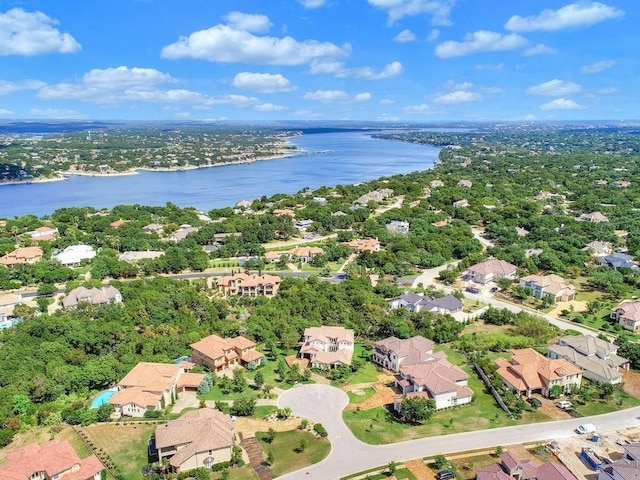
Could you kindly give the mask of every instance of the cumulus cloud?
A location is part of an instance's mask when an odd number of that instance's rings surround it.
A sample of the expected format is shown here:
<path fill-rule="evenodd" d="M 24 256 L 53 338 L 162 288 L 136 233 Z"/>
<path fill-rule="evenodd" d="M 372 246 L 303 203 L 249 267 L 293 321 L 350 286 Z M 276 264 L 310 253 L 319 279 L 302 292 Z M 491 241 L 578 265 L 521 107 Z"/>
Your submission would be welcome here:
<path fill-rule="evenodd" d="M 180 37 L 177 41 L 162 48 L 160 57 L 169 59 L 192 58 L 224 63 L 246 63 L 266 65 L 284 65 L 291 66 L 308 64 L 314 61 L 323 61 L 348 56 L 352 50 L 349 44 L 339 46 L 330 42 L 321 42 L 314 40 L 299 41 L 289 36 L 280 38 L 254 35 L 258 28 L 268 28 L 271 24 L 266 16 L 245 14 L 234 12 L 226 17 L 228 24 L 219 24 L 207 29 L 193 32 L 187 37 Z"/>
<path fill-rule="evenodd" d="M 528 48 L 524 51 L 524 56 L 531 56 L 545 54 L 552 54 L 557 53 L 557 50 L 540 43 L 532 47 Z"/>
<path fill-rule="evenodd" d="M 502 34 L 490 31 L 480 30 L 466 35 L 464 41 L 446 41 L 437 46 L 435 50 L 436 55 L 441 58 L 448 58 L 467 55 L 482 52 L 491 52 L 498 51 L 513 50 L 524 47 L 528 43 L 526 39 L 519 35 L 515 34 Z"/>
<path fill-rule="evenodd" d="M 437 96 L 433 101 L 440 104 L 458 104 L 476 102 L 480 101 L 484 98 L 479 93 L 466 90 L 458 90 L 451 92 Z"/>
<path fill-rule="evenodd" d="M 265 112 L 274 112 L 286 110 L 286 107 L 283 106 L 270 103 L 263 103 L 265 104 L 260 104 L 253 107 L 254 111 Z"/>
<path fill-rule="evenodd" d="M 52 108 L 48 109 L 30 109 L 27 115 L 29 118 L 42 119 L 85 119 L 89 117 L 85 114 L 83 114 L 74 110 L 68 109 L 57 109 Z"/>
<path fill-rule="evenodd" d="M 16 91 L 25 90 L 36 90 L 43 87 L 47 84 L 41 81 L 35 80 L 29 80 L 14 82 L 0 80 L 0 95 L 5 95 Z"/>
<path fill-rule="evenodd" d="M 394 101 L 391 99 L 381 99 L 378 103 L 382 105 L 389 105 L 394 104 Z"/>
<path fill-rule="evenodd" d="M 367 92 L 364 92 L 351 96 L 347 92 L 340 90 L 318 90 L 314 92 L 308 92 L 303 95 L 303 99 L 317 101 L 323 103 L 336 103 L 359 102 L 369 101 L 371 98 L 371 94 Z"/>
<path fill-rule="evenodd" d="M 293 90 L 294 88 L 290 81 L 281 74 L 251 73 L 252 72 L 240 72 L 234 78 L 232 84 L 235 87 L 262 93 L 269 93 L 284 92 Z"/>
<path fill-rule="evenodd" d="M 430 33 L 427 38 L 427 41 L 431 42 L 435 42 L 439 37 L 440 35 L 440 31 L 437 29 L 432 29 Z"/>
<path fill-rule="evenodd" d="M 518 32 L 543 31 L 554 31 L 567 28 L 584 27 L 624 15 L 623 11 L 614 7 L 609 6 L 599 2 L 577 2 L 564 6 L 557 10 L 547 9 L 543 10 L 540 14 L 524 17 L 517 15 L 512 16 L 505 24 L 505 29 Z"/>
<path fill-rule="evenodd" d="M 405 29 L 400 32 L 394 39 L 395 42 L 400 43 L 407 43 L 412 42 L 416 40 L 416 36 L 411 30 L 407 29 Z"/>
<path fill-rule="evenodd" d="M 576 110 L 586 108 L 581 105 L 570 99 L 559 98 L 551 101 L 540 106 L 540 110 Z"/>
<path fill-rule="evenodd" d="M 404 17 L 424 14 L 428 14 L 432 15 L 432 23 L 435 25 L 448 25 L 451 23 L 449 19 L 450 11 L 455 4 L 455 0 L 368 0 L 369 4 L 377 8 L 385 10 L 388 15 L 388 23 L 392 24 Z"/>
<path fill-rule="evenodd" d="M 81 46 L 69 33 L 61 33 L 55 26 L 59 23 L 42 12 L 28 12 L 20 8 L 14 8 L 4 13 L 0 13 L 0 56 L 13 55 L 31 56 L 50 53 L 75 53 L 81 51 Z"/>
<path fill-rule="evenodd" d="M 577 83 L 559 80 L 560 79 L 554 79 L 531 87 L 526 90 L 526 93 L 534 95 L 551 96 L 562 96 L 577 93 L 581 91 L 581 86 Z"/>
<path fill-rule="evenodd" d="M 416 105 L 408 106 L 403 108 L 404 113 L 411 114 L 420 114 L 430 112 L 432 111 L 432 108 L 427 104 L 418 104 L 420 105 Z"/>
<path fill-rule="evenodd" d="M 301 5 L 306 8 L 312 9 L 322 7 L 326 2 L 326 0 L 300 0 Z"/>
<path fill-rule="evenodd" d="M 257 33 L 262 33 L 268 31 L 272 26 L 272 24 L 266 15 L 261 15 L 247 14 L 235 11 L 230 13 L 223 17 L 230 26 L 238 30 Z"/>
<path fill-rule="evenodd" d="M 581 67 L 581 73 L 586 74 L 592 74 L 599 73 L 611 68 L 615 65 L 615 61 L 611 60 L 604 60 L 589 65 L 585 65 Z"/>
<path fill-rule="evenodd" d="M 378 80 L 393 77 L 402 74 L 404 70 L 403 64 L 397 60 L 385 66 L 382 71 L 376 71 L 370 67 L 361 67 L 349 68 L 342 62 L 314 62 L 311 66 L 311 74 L 330 74 L 340 78 L 346 78 L 350 77 L 368 80 Z"/>

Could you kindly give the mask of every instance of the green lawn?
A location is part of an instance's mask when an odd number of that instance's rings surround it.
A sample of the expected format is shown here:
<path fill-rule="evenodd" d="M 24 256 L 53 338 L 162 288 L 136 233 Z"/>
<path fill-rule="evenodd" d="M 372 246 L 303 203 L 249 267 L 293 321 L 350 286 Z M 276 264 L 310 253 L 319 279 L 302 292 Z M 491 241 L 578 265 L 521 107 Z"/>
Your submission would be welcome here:
<path fill-rule="evenodd" d="M 238 468 L 234 468 L 228 469 L 229 476 L 228 477 L 229 480 L 258 480 L 258 476 L 255 472 L 250 464 L 247 464 L 242 467 Z M 220 480 L 222 476 L 222 472 L 214 472 L 211 476 L 211 480 Z"/>
<path fill-rule="evenodd" d="M 273 441 L 270 445 L 264 441 L 265 432 L 258 432 L 256 436 L 263 451 L 266 459 L 269 452 L 272 452 L 274 461 L 271 467 L 274 476 L 280 476 L 284 474 L 319 462 L 325 458 L 329 453 L 331 448 L 329 440 L 325 438 L 318 438 L 312 432 L 297 430 L 288 431 L 276 433 Z M 304 451 L 300 450 L 301 441 L 305 443 Z"/>
<path fill-rule="evenodd" d="M 356 404 L 361 403 L 370 398 L 375 394 L 375 390 L 372 388 L 366 388 L 359 391 L 349 391 L 348 394 L 350 402 Z"/>
<path fill-rule="evenodd" d="M 416 480 L 416 478 L 408 469 L 404 468 L 397 468 L 394 474 L 398 480 Z M 365 478 L 372 480 L 383 480 L 389 478 L 388 473 L 381 473 L 380 474 L 372 475 Z"/>

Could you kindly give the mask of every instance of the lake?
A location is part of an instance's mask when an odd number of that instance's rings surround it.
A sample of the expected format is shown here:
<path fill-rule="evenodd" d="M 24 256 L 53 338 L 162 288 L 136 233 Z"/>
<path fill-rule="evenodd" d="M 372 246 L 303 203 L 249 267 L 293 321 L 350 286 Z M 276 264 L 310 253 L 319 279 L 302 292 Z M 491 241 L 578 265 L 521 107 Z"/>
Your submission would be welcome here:
<path fill-rule="evenodd" d="M 142 171 L 135 175 L 103 177 L 73 176 L 66 181 L 0 186 L 0 218 L 34 214 L 38 216 L 47 215 L 60 208 L 75 206 L 91 206 L 97 208 L 109 208 L 121 204 L 162 205 L 171 202 L 182 207 L 191 206 L 203 211 L 234 205 L 237 201 L 280 193 L 293 194 L 307 187 L 314 188 L 322 186 L 343 185 L 432 168 L 437 159 L 440 148 L 396 141 L 373 139 L 370 132 L 339 132 L 311 134 L 293 138 L 291 142 L 308 153 L 289 157 L 242 164 L 175 172 L 152 172 Z"/>

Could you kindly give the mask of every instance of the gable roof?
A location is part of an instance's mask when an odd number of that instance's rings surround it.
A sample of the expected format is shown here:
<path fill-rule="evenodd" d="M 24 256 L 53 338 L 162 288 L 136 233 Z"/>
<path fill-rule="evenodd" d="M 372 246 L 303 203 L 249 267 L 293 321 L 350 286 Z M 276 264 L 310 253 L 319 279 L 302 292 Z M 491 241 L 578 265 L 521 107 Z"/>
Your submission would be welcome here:
<path fill-rule="evenodd" d="M 549 274 L 544 276 L 536 275 L 529 275 L 521 278 L 521 281 L 528 283 L 534 284 L 539 288 L 544 289 L 545 293 L 557 295 L 565 290 L 575 293 L 575 287 L 564 280 L 566 279 L 554 274 Z"/>
<path fill-rule="evenodd" d="M 304 332 L 304 337 L 307 338 L 309 342 L 316 341 L 320 341 L 324 343 L 329 343 L 331 339 L 335 339 L 338 343 L 346 341 L 347 342 L 354 343 L 354 331 L 340 326 L 322 326 L 318 327 L 307 327 Z"/>
<path fill-rule="evenodd" d="M 169 391 L 177 379 L 178 375 L 182 372 L 182 366 L 174 364 L 169 364 L 146 362 L 139 362 L 117 385 L 125 388 L 136 387 L 144 388 L 146 391 L 159 392 Z"/>
<path fill-rule="evenodd" d="M 411 377 L 414 383 L 425 387 L 431 395 L 436 395 L 447 392 L 463 390 L 468 390 L 468 396 L 472 396 L 472 392 L 468 387 L 458 385 L 455 383 L 467 380 L 469 376 L 459 367 L 450 363 L 446 358 L 445 353 L 440 352 L 430 355 L 430 358 L 419 363 L 408 365 L 402 365 L 399 372 L 404 376 Z"/>
<path fill-rule="evenodd" d="M 42 258 L 43 252 L 42 248 L 37 246 L 33 246 L 31 247 L 22 247 L 15 250 L 1 257 L 0 258 L 0 264 L 5 265 L 11 265 L 27 263 L 33 260 L 38 260 Z"/>
<path fill-rule="evenodd" d="M 470 272 L 485 276 L 489 274 L 498 274 L 502 276 L 506 276 L 515 274 L 517 267 L 514 265 L 502 260 L 496 259 L 490 259 L 467 268 Z"/>
<path fill-rule="evenodd" d="M 431 354 L 436 343 L 420 335 L 415 336 L 407 339 L 399 339 L 394 336 L 386 338 L 377 342 L 375 346 L 393 353 L 402 360 L 403 365 L 415 364 L 427 360 L 433 356 Z"/>
<path fill-rule="evenodd" d="M 94 288 L 88 289 L 84 287 L 78 287 L 69 292 L 67 296 L 62 301 L 64 307 L 67 308 L 76 306 L 81 302 L 86 302 L 92 304 L 100 304 L 112 302 L 118 302 L 122 300 L 121 293 L 114 287 L 109 285 L 101 288 Z"/>
<path fill-rule="evenodd" d="M 636 322 L 640 320 L 640 300 L 634 300 L 636 301 L 624 302 L 618 305 L 613 311 L 617 313 L 622 317 Z"/>
<path fill-rule="evenodd" d="M 211 359 L 216 359 L 224 356 L 236 358 L 238 354 L 237 354 L 236 350 L 244 350 L 256 347 L 256 343 L 244 337 L 240 336 L 232 338 L 224 338 L 214 334 L 212 334 L 190 345 L 192 349 L 201 353 Z"/>

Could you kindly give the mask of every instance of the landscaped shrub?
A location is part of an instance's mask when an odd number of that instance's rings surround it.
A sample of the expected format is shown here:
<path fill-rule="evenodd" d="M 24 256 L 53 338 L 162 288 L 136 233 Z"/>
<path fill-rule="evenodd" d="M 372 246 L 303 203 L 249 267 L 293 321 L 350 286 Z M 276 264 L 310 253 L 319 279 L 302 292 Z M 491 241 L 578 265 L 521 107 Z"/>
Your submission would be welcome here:
<path fill-rule="evenodd" d="M 144 418 L 153 418 L 151 419 L 160 418 L 162 415 L 162 411 L 160 410 L 146 410 L 144 414 Z"/>
<path fill-rule="evenodd" d="M 328 436 L 328 434 L 326 430 L 321 423 L 316 423 L 313 428 L 314 430 L 319 436 L 324 438 Z"/>

